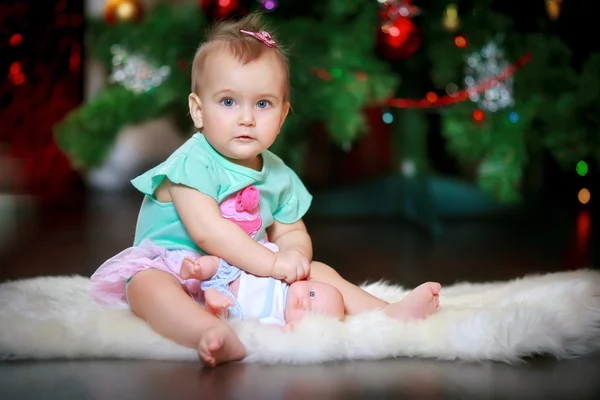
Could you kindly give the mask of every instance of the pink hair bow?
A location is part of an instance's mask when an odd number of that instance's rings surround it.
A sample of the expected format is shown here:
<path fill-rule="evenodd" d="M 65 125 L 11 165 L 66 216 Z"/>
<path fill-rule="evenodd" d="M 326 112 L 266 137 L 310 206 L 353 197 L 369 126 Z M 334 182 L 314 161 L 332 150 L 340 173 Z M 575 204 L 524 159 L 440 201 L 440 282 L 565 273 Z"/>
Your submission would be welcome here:
<path fill-rule="evenodd" d="M 273 40 L 272 40 L 271 36 L 268 32 L 264 31 L 257 32 L 259 33 L 243 30 L 239 31 L 243 33 L 252 36 L 261 41 L 266 45 L 269 47 L 274 47 L 277 43 Z"/>

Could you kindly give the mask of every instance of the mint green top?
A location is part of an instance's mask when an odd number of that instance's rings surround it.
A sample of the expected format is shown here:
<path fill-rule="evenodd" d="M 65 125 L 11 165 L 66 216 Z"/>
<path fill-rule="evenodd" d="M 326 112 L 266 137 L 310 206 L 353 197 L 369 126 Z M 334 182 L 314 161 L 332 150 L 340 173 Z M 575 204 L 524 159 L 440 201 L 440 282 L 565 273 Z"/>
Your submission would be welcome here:
<path fill-rule="evenodd" d="M 172 202 L 167 203 L 159 202 L 153 194 L 166 176 L 174 183 L 186 185 L 210 196 L 220 203 L 227 197 L 250 185 L 254 185 L 260 192 L 260 212 L 262 220 L 262 226 L 256 237 L 257 242 L 265 236 L 265 230 L 276 220 L 283 223 L 294 223 L 302 218 L 310 206 L 312 197 L 296 174 L 278 157 L 269 151 L 262 152 L 263 164 L 262 170 L 258 171 L 232 163 L 215 150 L 201 133 L 196 133 L 172 154 L 167 160 L 132 180 L 133 186 L 145 194 L 139 214 L 135 232 L 134 247 L 146 239 L 154 244 L 172 250 L 183 249 L 207 254 L 194 243 L 183 224 Z"/>

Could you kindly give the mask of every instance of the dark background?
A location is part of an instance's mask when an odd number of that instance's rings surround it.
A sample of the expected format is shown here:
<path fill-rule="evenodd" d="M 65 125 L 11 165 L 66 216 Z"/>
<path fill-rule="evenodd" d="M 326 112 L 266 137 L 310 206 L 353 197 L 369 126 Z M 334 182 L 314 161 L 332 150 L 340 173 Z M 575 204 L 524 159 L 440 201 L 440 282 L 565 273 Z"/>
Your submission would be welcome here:
<path fill-rule="evenodd" d="M 9 79 L 3 79 L 0 84 L 0 151 L 8 152 L 20 167 L 12 179 L 20 191 L 36 195 L 42 205 L 50 207 L 72 206 L 81 202 L 85 193 L 85 188 L 78 174 L 73 171 L 67 159 L 56 146 L 52 138 L 52 125 L 60 120 L 71 110 L 81 103 L 83 96 L 83 64 L 85 55 L 84 36 L 83 1 L 62 0 L 4 2 L 0 4 L 0 40 L 3 55 L 0 62 L 0 70 L 5 77 L 9 77 L 12 63 L 19 60 L 25 80 L 17 86 Z M 576 68 L 593 51 L 600 49 L 600 44 L 594 39 L 597 35 L 597 15 L 590 11 L 590 3 L 582 0 L 567 0 L 562 2 L 561 14 L 558 20 L 551 23 L 547 19 L 544 1 L 494 1 L 492 6 L 513 18 L 518 31 L 529 32 L 539 30 L 556 31 L 573 51 L 573 62 Z M 544 177 L 539 206 L 581 208 L 575 195 L 581 187 L 589 187 L 593 194 L 598 182 L 598 166 L 591 160 L 587 160 L 591 170 L 586 177 L 579 177 L 574 170 L 563 170 L 547 155 L 544 161 Z M 328 150 L 332 156 L 331 167 L 336 172 L 326 181 L 327 186 L 364 179 L 366 172 L 348 167 L 343 161 L 353 156 L 331 145 Z M 444 141 L 438 131 L 429 135 L 428 146 L 432 167 L 444 174 L 456 174 L 457 167 L 453 159 L 446 154 Z M 277 13 L 293 15 L 309 14 L 316 1 L 283 1 Z M 237 14 L 243 13 L 256 2 L 250 0 L 241 0 Z M 9 41 L 16 32 L 24 37 L 20 46 L 10 46 Z M 465 9 L 478 2 L 473 0 L 454 2 Z M 362 143 L 380 140 L 375 132 Z M 319 183 L 308 177 L 307 184 L 319 188 Z M 416 5 L 427 11 L 426 2 L 416 1 Z M 594 197 L 585 208 L 594 208 Z M 392 67 L 401 70 L 402 64 L 397 62 Z M 429 116 L 435 121 L 437 116 L 433 113 Z"/>

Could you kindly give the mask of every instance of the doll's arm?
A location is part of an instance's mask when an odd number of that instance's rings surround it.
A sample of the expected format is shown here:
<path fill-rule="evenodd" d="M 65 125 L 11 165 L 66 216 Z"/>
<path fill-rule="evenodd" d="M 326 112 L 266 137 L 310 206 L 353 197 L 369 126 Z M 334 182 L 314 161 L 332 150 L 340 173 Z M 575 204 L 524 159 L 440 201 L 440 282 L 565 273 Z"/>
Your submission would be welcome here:
<path fill-rule="evenodd" d="M 275 220 L 271 226 L 267 230 L 269 241 L 274 243 L 278 246 L 280 251 L 293 250 L 297 250 L 302 254 L 310 261 L 312 260 L 313 252 L 311 240 L 305 225 L 302 220 L 296 222 L 291 224 L 285 224 Z"/>
<path fill-rule="evenodd" d="M 177 211 L 192 240 L 202 249 L 211 254 L 219 257 L 247 272 L 259 276 L 273 276 L 274 268 L 277 257 L 272 251 L 256 242 L 234 223 L 222 218 L 218 205 L 213 198 L 194 189 L 183 185 L 170 184 L 167 188 Z"/>

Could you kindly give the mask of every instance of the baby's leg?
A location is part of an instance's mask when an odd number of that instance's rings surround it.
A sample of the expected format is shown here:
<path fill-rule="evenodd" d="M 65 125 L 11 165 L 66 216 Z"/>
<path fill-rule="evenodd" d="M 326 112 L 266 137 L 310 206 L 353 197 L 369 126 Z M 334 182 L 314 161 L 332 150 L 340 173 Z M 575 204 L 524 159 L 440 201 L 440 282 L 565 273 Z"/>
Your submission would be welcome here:
<path fill-rule="evenodd" d="M 185 292 L 181 284 L 173 275 L 159 270 L 151 269 L 137 273 L 128 285 L 128 297 L 132 311 L 147 322 L 151 328 L 161 335 L 185 347 L 196 349 L 203 363 L 210 366 L 214 366 L 218 364 L 242 359 L 245 355 L 245 347 L 231 328 L 224 322 L 206 311 Z"/>
<path fill-rule="evenodd" d="M 336 287 L 342 294 L 344 301 L 346 314 L 356 314 L 387 306 L 388 303 L 372 295 L 355 285 L 346 280 L 336 271 L 331 267 L 323 263 L 312 261 L 311 268 L 310 277 L 318 281 L 328 283 Z"/>
<path fill-rule="evenodd" d="M 227 317 L 227 308 L 234 305 L 234 302 L 227 296 L 219 292 L 214 288 L 208 288 L 204 293 L 205 307 L 206 311 L 207 311 L 213 315 Z"/>
<path fill-rule="evenodd" d="M 406 321 L 425 318 L 435 313 L 439 310 L 439 292 L 441 288 L 440 284 L 436 282 L 428 282 L 422 284 L 416 288 L 401 301 L 396 303 L 390 304 L 386 307 L 386 313 L 394 318 Z"/>
<path fill-rule="evenodd" d="M 385 310 L 387 314 L 394 318 L 406 321 L 412 319 L 423 318 L 436 312 L 439 308 L 439 293 L 441 286 L 437 283 L 433 283 L 429 282 L 418 287 L 401 301 L 397 303 L 390 304 L 372 295 L 341 277 L 334 269 L 327 265 L 319 262 L 311 262 L 311 273 L 310 277 L 316 280 L 328 283 L 336 287 L 342 294 L 347 314 L 355 314 L 381 308 Z"/>
<path fill-rule="evenodd" d="M 192 257 L 187 257 L 183 260 L 180 272 L 181 279 L 196 279 L 202 281 L 208 280 L 216 274 L 221 260 L 215 256 L 201 256 L 194 260 Z"/>

